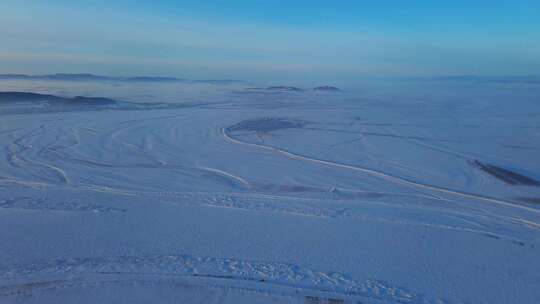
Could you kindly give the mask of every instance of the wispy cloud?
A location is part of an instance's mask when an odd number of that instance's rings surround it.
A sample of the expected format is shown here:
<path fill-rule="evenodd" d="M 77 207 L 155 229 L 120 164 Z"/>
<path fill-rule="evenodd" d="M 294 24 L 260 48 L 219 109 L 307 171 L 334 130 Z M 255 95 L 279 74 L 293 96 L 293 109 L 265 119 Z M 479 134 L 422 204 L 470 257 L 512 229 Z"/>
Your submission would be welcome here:
<path fill-rule="evenodd" d="M 393 33 L 374 30 L 303 28 L 287 25 L 255 25 L 244 22 L 233 23 L 220 20 L 206 23 L 189 16 L 171 16 L 149 13 L 143 15 L 116 11 L 92 11 L 33 3 L 24 10 L 17 6 L 5 10 L 0 16 L 0 34 L 3 40 L 3 46 L 0 50 L 0 60 L 4 69 L 11 69 L 18 64 L 46 66 L 48 62 L 51 70 L 61 67 L 77 70 L 94 65 L 94 69 L 111 69 L 100 65 L 137 66 L 142 70 L 165 69 L 180 76 L 188 70 L 193 71 L 200 69 L 210 73 L 214 69 L 221 74 L 225 70 L 237 73 L 236 77 L 253 77 L 265 70 L 276 75 L 287 72 L 303 73 L 307 71 L 318 73 L 338 72 L 376 75 L 387 74 L 445 74 L 481 72 L 488 73 L 498 70 L 498 74 L 507 72 L 522 73 L 536 69 L 540 70 L 540 60 L 537 55 L 540 50 L 540 43 L 530 43 L 528 47 L 514 48 L 506 46 L 499 40 L 486 41 L 462 40 L 451 38 L 409 36 L 399 35 L 399 31 Z"/>

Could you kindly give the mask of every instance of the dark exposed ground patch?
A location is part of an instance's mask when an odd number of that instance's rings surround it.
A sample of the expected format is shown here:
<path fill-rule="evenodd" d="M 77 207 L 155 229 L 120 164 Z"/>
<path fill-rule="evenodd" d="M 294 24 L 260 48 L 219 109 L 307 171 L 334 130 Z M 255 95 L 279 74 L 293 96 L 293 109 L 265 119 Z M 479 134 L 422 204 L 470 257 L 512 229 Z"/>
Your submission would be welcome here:
<path fill-rule="evenodd" d="M 534 179 L 512 171 L 493 165 L 481 162 L 481 161 L 475 160 L 471 161 L 472 165 L 487 173 L 500 180 L 510 185 L 540 186 L 540 182 Z"/>
<path fill-rule="evenodd" d="M 282 118 L 277 118 L 265 117 L 267 118 L 262 118 L 246 120 L 242 121 L 227 128 L 227 130 L 232 132 L 237 131 L 248 131 L 265 132 L 269 132 L 284 129 L 295 129 L 303 128 L 308 122 L 297 120 L 288 119 Z"/>

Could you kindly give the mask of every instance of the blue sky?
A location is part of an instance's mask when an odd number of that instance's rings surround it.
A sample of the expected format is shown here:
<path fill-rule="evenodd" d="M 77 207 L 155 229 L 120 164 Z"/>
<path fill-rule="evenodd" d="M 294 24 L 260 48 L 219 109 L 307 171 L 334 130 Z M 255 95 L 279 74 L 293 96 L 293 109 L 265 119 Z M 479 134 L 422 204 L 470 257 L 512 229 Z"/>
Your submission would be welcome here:
<path fill-rule="evenodd" d="M 87 72 L 114 75 L 166 75 L 197 78 L 286 79 L 349 79 L 374 76 L 419 76 L 469 74 L 484 75 L 540 75 L 540 1 L 513 0 L 469 1 L 458 0 L 448 1 L 303 1 L 246 0 L 212 1 L 50 1 L 0 1 L 0 35 L 3 40 L 0 50 L 0 73 Z"/>

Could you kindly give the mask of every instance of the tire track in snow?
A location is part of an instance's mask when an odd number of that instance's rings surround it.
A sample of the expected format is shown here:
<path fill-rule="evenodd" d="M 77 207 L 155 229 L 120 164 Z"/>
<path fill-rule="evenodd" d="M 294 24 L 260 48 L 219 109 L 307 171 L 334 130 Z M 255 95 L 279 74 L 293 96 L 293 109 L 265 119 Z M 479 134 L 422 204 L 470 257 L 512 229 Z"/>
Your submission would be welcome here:
<path fill-rule="evenodd" d="M 272 146 L 245 142 L 235 139 L 228 134 L 226 128 L 221 128 L 221 134 L 226 140 L 235 144 L 243 145 L 267 150 L 281 154 L 291 159 L 309 162 L 324 165 L 347 169 L 355 171 L 369 174 L 390 182 L 401 184 L 417 188 L 429 190 L 458 196 L 493 203 L 508 207 L 525 210 L 536 214 L 540 214 L 540 210 L 524 206 L 508 201 L 501 200 L 490 197 L 478 195 L 474 194 L 416 182 L 403 178 L 391 175 L 377 170 L 330 161 L 321 159 L 313 158 L 278 148 Z M 536 228 L 540 228 L 540 224 L 536 224 Z"/>
<path fill-rule="evenodd" d="M 250 183 L 246 180 L 241 177 L 238 176 L 231 173 L 229 173 L 225 171 L 213 168 L 205 167 L 197 167 L 197 168 L 202 170 L 207 171 L 221 175 L 229 178 L 237 182 L 238 182 L 247 188 L 250 188 Z"/>
<path fill-rule="evenodd" d="M 29 151 L 35 150 L 31 143 L 26 144 L 26 140 L 45 134 L 45 124 L 42 124 L 37 130 L 33 130 L 22 136 L 15 138 L 13 145 L 19 148 L 19 151 L 15 151 L 15 149 L 7 148 L 8 156 L 8 162 L 16 167 L 27 170 L 31 175 L 50 181 L 51 181 L 50 173 L 55 177 L 54 182 L 65 185 L 69 185 L 69 179 L 65 171 L 60 168 L 50 164 L 33 159 L 29 159 L 21 155 L 22 154 Z M 39 155 L 42 150 L 36 150 Z M 28 170 L 33 167 L 34 167 L 34 170 Z M 36 168 L 38 172 L 34 172 Z M 43 170 L 42 173 L 38 171 Z"/>
<path fill-rule="evenodd" d="M 498 226 L 502 222 L 507 222 L 516 225 L 526 225 L 533 228 L 534 222 L 520 222 L 518 218 L 513 217 L 507 218 L 492 213 L 488 218 L 477 213 L 474 218 L 481 216 L 489 222 L 483 223 L 472 219 L 468 213 L 464 213 L 442 209 L 433 209 L 423 204 L 411 208 L 410 204 L 406 206 L 395 203 L 370 199 L 363 201 L 361 205 L 345 200 L 337 200 L 335 204 L 326 205 L 328 199 L 306 198 L 289 196 L 247 193 L 242 192 L 236 193 L 178 192 L 164 191 L 160 192 L 150 191 L 136 191 L 125 189 L 116 189 L 108 187 L 100 187 L 89 185 L 81 185 L 74 188 L 83 191 L 94 191 L 120 195 L 150 198 L 156 198 L 161 203 L 172 205 L 202 205 L 217 208 L 226 208 L 256 212 L 268 212 L 319 218 L 348 218 L 363 221 L 432 228 L 465 232 L 510 242 L 516 244 L 530 243 L 527 239 L 513 233 L 498 233 L 494 226 Z M 366 210 L 361 206 L 376 206 L 392 208 L 405 208 L 402 210 L 420 210 L 432 212 L 442 212 L 446 218 L 455 218 L 468 223 L 439 224 L 419 218 L 415 220 L 402 220 L 391 214 L 387 215 L 366 213 Z M 24 205 L 19 206 L 3 205 L 0 199 L 0 207 L 10 208 L 33 209 L 34 207 Z M 11 180 L 4 181 L 0 180 L 0 185 L 16 182 Z M 436 201 L 434 198 L 412 195 L 412 197 L 429 199 Z M 42 188 L 46 185 L 25 185 L 34 188 Z M 51 209 L 64 209 L 64 206 L 52 206 Z M 411 195 L 405 194 L 389 194 L 398 197 Z M 49 209 L 48 204 L 35 209 Z M 87 207 L 81 206 L 85 211 Z M 91 208 L 97 210 L 101 209 Z"/>
<path fill-rule="evenodd" d="M 78 189 L 84 190 L 110 193 L 119 195 L 160 198 L 159 202 L 172 205 L 204 205 L 217 208 L 226 208 L 256 212 L 269 212 L 320 218 L 347 218 L 365 221 L 449 230 L 464 232 L 492 238 L 523 246 L 531 241 L 517 234 L 496 232 L 496 227 L 503 222 L 520 226 L 525 225 L 531 228 L 536 228 L 532 222 L 524 220 L 520 223 L 519 218 L 503 216 L 491 213 L 484 215 L 474 213 L 474 218 L 468 213 L 458 212 L 454 210 L 449 211 L 444 209 L 425 209 L 425 205 L 420 205 L 413 208 L 409 205 L 402 206 L 382 201 L 367 200 L 362 203 L 366 205 L 397 208 L 406 208 L 403 210 L 421 210 L 425 212 L 441 212 L 447 217 L 452 217 L 469 223 L 457 224 L 448 224 L 425 221 L 420 218 L 416 220 L 403 220 L 391 215 L 372 214 L 366 215 L 365 209 L 356 209 L 356 204 L 340 200 L 338 205 L 334 204 L 330 206 L 320 203 L 326 203 L 328 199 L 307 198 L 276 195 L 245 193 L 241 192 L 236 193 L 178 192 L 155 192 L 123 190 L 106 187 L 97 187 L 83 186 Z M 478 217 L 484 218 L 485 223 L 478 221 Z M 431 197 L 423 197 L 426 199 L 437 200 Z M 396 196 L 412 196 L 406 194 Z M 423 196 L 411 195 L 418 198 Z M 434 215 L 432 218 L 441 218 Z"/>
<path fill-rule="evenodd" d="M 0 273 L 0 279 L 8 281 L 18 281 L 23 283 L 0 286 L 0 296 L 13 294 L 25 287 L 47 288 L 54 284 L 59 288 L 67 284 L 81 282 L 87 276 L 93 277 L 93 281 L 100 277 L 120 279 L 127 276 L 131 280 L 135 275 L 144 278 L 184 278 L 193 280 L 204 279 L 203 286 L 219 286 L 225 288 L 243 288 L 270 293 L 281 291 L 293 294 L 301 293 L 307 295 L 311 293 L 335 295 L 348 300 L 361 298 L 402 303 L 440 303 L 441 299 L 433 299 L 411 290 L 382 281 L 371 279 L 359 281 L 344 273 L 308 268 L 295 264 L 272 261 L 254 261 L 231 258 L 220 258 L 186 255 L 152 255 L 142 256 L 92 257 L 49 260 L 20 266 L 14 265 L 9 268 L 4 267 Z M 70 280 L 56 280 L 59 276 Z"/>

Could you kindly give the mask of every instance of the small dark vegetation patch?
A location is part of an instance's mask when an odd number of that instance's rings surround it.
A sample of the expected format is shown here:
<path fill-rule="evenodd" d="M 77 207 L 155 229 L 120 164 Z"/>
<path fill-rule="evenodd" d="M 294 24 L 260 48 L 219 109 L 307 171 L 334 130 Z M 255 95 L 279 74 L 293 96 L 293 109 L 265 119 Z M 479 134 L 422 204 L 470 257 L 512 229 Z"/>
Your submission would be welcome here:
<path fill-rule="evenodd" d="M 476 167 L 483 171 L 504 182 L 507 184 L 512 185 L 540 186 L 540 182 L 534 179 L 512 171 L 493 165 L 489 164 L 476 160 L 470 162 Z"/>
<path fill-rule="evenodd" d="M 246 120 L 242 121 L 227 128 L 227 130 L 232 132 L 237 131 L 248 131 L 265 132 L 269 132 L 284 129 L 296 129 L 303 128 L 307 124 L 305 121 L 289 119 L 281 118 L 275 118 L 265 117 L 267 118 L 262 118 Z"/>

